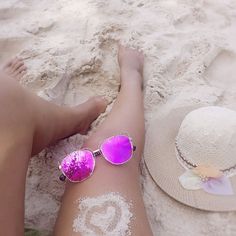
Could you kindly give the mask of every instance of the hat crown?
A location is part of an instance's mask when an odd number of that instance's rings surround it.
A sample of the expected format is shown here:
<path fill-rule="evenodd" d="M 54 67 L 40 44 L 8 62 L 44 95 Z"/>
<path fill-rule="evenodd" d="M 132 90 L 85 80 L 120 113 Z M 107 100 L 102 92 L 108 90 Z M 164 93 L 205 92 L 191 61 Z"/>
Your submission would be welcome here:
<path fill-rule="evenodd" d="M 236 171 L 233 167 L 236 165 L 236 112 L 232 110 L 225 108 L 214 106 L 210 106 L 197 109 L 189 113 L 184 119 L 180 127 L 176 140 L 176 144 L 178 149 L 185 161 L 180 161 L 186 168 L 190 167 L 188 163 L 191 163 L 195 165 L 210 165 L 222 170 L 226 171 L 230 168 L 230 174 Z"/>

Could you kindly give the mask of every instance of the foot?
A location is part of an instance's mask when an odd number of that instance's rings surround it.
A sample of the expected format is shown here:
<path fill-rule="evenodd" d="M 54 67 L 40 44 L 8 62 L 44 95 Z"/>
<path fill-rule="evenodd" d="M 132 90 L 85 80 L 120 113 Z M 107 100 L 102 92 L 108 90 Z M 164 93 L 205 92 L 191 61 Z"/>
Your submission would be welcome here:
<path fill-rule="evenodd" d="M 120 45 L 119 47 L 118 58 L 119 65 L 121 69 L 123 69 L 135 71 L 139 72 L 141 75 L 143 72 L 144 57 L 143 53 L 142 53 L 137 50 L 131 49 Z"/>
<path fill-rule="evenodd" d="M 108 104 L 108 101 L 104 98 L 100 96 L 95 96 L 97 97 L 90 98 L 89 100 L 82 104 L 76 107 L 78 116 L 79 117 L 81 118 L 78 126 L 76 129 L 77 132 L 81 134 L 86 134 L 88 131 L 93 121 L 96 120 L 101 113 L 105 112 L 106 108 Z"/>
<path fill-rule="evenodd" d="M 141 85 L 141 89 L 143 85 L 143 79 L 142 75 L 143 75 L 144 55 L 140 52 L 137 50 L 126 48 L 123 46 L 119 46 L 118 60 L 120 68 L 121 74 L 121 86 L 123 87 L 124 85 L 131 84 L 135 83 Z"/>
<path fill-rule="evenodd" d="M 24 64 L 23 60 L 21 58 L 17 58 L 17 57 L 9 61 L 2 67 L 2 71 L 9 76 L 17 80 L 20 80 L 26 73 L 27 68 L 26 67 Z"/>

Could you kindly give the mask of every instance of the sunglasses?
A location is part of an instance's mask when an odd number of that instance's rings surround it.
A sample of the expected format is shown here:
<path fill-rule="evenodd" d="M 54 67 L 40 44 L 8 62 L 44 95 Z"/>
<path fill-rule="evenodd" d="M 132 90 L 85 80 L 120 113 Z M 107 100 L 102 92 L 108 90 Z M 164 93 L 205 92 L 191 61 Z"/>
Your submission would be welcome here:
<path fill-rule="evenodd" d="M 90 177 L 93 173 L 95 168 L 95 157 L 102 155 L 108 162 L 114 165 L 121 165 L 127 163 L 131 159 L 136 148 L 133 144 L 132 140 L 129 136 L 123 135 L 118 135 L 107 138 L 101 145 L 100 149 L 93 151 L 86 149 L 82 149 L 71 153 L 64 158 L 59 165 L 59 168 L 63 174 L 59 177 L 61 181 L 65 181 L 66 178 L 72 182 L 81 182 L 85 180 Z"/>

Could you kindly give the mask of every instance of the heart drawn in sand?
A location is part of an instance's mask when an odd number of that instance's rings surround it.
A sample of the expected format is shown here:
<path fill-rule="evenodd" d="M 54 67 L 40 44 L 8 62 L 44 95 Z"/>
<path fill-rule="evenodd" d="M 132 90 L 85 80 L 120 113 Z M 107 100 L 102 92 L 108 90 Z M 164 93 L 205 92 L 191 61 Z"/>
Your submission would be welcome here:
<path fill-rule="evenodd" d="M 102 235 L 106 234 L 115 230 L 121 220 L 121 216 L 122 214 L 120 206 L 118 206 L 116 202 L 110 201 L 108 200 L 101 205 L 99 206 L 94 206 L 89 209 L 85 217 L 85 223 L 87 228 L 91 230 L 98 235 Z"/>

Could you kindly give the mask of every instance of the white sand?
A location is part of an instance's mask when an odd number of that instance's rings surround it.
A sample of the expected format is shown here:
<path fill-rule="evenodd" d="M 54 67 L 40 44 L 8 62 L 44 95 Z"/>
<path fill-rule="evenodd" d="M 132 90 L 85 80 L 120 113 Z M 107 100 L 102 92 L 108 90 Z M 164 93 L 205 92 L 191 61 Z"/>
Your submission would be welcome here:
<path fill-rule="evenodd" d="M 67 67 L 72 79 L 66 92 L 65 103 L 71 105 L 81 103 L 94 94 L 106 96 L 111 102 L 116 98 L 119 82 L 119 74 L 116 58 L 117 49 L 115 44 L 118 40 L 141 49 L 145 52 L 147 58 L 145 68 L 145 96 L 146 122 L 147 126 L 157 110 L 162 106 L 166 109 L 191 103 L 210 104 L 218 105 L 236 109 L 236 82 L 235 78 L 236 68 L 236 1 L 232 0 L 135 0 L 89 0 L 40 0 L 1 0 L 0 5 L 0 63 L 18 53 L 25 58 L 29 71 L 28 75 L 22 80 L 22 84 L 45 98 L 50 99 L 47 94 L 62 78 Z M 144 197 L 150 221 L 155 235 L 215 235 L 236 235 L 236 213 L 207 213 L 187 207 L 171 199 L 155 185 L 143 166 L 143 183 Z M 51 230 L 59 207 L 64 185 L 58 181 L 57 158 L 51 158 L 50 153 L 44 152 L 32 159 L 28 174 L 26 198 L 26 225 L 32 227 Z M 81 145 L 83 138 L 79 135 L 66 141 L 77 147 Z M 58 103 L 62 102 L 63 97 L 56 98 Z M 93 126 L 97 127 L 102 117 Z"/>

